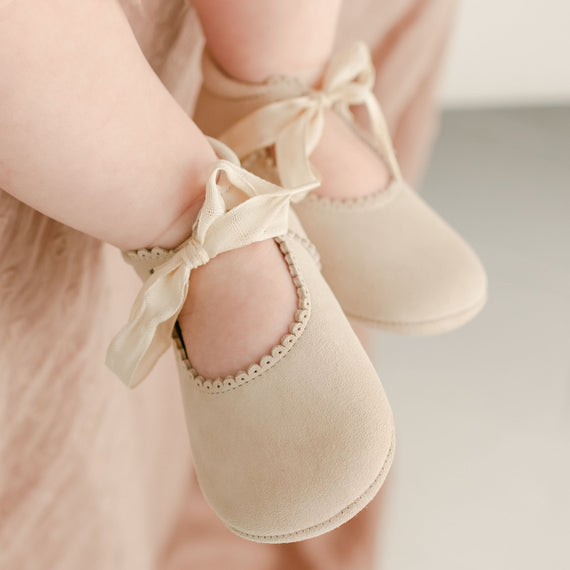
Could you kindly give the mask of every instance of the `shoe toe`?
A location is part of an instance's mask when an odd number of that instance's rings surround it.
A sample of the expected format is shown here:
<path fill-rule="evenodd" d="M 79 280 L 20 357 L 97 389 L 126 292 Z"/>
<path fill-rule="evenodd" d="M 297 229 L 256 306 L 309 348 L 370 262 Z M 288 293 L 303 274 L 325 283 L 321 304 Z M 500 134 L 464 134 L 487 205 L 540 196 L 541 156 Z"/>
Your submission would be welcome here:
<path fill-rule="evenodd" d="M 208 392 L 189 380 L 182 361 L 182 389 L 196 469 L 201 488 L 210 505 L 231 530 L 248 539 L 261 542 L 291 542 L 316 536 L 334 528 L 352 517 L 370 501 L 379 489 L 390 467 L 394 447 L 392 414 L 381 384 L 374 369 L 331 292 L 311 260 L 310 275 L 304 275 L 311 294 L 311 315 L 303 332 L 285 356 L 265 370 L 243 376 L 242 383 L 223 390 Z"/>
<path fill-rule="evenodd" d="M 487 293 L 487 278 L 479 258 L 469 245 L 406 184 L 393 184 L 390 188 L 374 197 L 367 205 L 365 201 L 359 204 L 327 203 L 321 200 L 308 199 L 297 208 L 297 212 L 309 236 L 315 243 L 321 255 L 323 273 L 347 314 L 370 325 L 395 332 L 414 334 L 435 334 L 456 328 L 471 319 L 484 305 Z"/>

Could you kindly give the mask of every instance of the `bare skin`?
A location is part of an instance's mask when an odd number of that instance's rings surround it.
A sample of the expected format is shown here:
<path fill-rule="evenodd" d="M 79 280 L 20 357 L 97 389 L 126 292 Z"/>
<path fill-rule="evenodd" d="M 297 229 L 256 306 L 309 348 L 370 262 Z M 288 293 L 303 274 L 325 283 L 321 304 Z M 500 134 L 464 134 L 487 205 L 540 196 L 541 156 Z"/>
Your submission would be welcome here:
<path fill-rule="evenodd" d="M 312 84 L 318 83 L 332 52 L 336 32 L 341 0 L 246 0 L 238 2 L 223 0 L 193 0 L 199 14 L 211 53 L 224 70 L 232 77 L 249 82 L 260 82 L 274 75 L 295 75 Z M 314 192 L 319 195 L 342 199 L 363 196 L 385 187 L 390 179 L 385 163 L 335 114 L 329 111 L 322 138 L 310 159 L 321 174 L 324 183 Z"/>
<path fill-rule="evenodd" d="M 188 236 L 203 199 L 204 185 L 215 156 L 206 139 L 168 93 L 148 65 L 116 0 L 56 0 L 47 3 L 36 0 L 15 0 L 0 5 L 0 187 L 44 214 L 125 250 L 157 245 L 168 248 L 179 244 Z M 191 274 L 189 296 L 179 320 L 193 365 L 206 377 L 230 375 L 262 357 L 287 332 L 297 305 L 296 293 L 279 250 L 272 240 L 223 254 Z M 317 82 L 332 49 L 340 0 L 289 0 L 225 2 L 221 0 L 203 0 L 196 3 L 211 48 L 232 76 L 256 82 L 276 73 L 292 73 Z M 327 123 L 325 135 L 312 157 L 324 178 L 322 194 L 340 197 L 365 194 L 380 188 L 388 177 L 383 166 L 350 131 L 333 117 Z M 348 170 L 361 173 L 358 180 L 347 177 Z M 343 168 L 337 156 L 343 156 L 351 168 Z"/>
<path fill-rule="evenodd" d="M 206 139 L 167 92 L 144 59 L 118 4 L 112 0 L 56 0 L 44 3 L 38 0 L 17 0 L 0 8 L 0 187 L 29 205 L 62 222 L 126 250 L 155 245 L 170 248 L 185 240 L 203 199 L 206 178 L 216 157 Z M 189 298 L 179 319 L 193 363 L 202 374 L 213 377 L 233 373 L 261 357 L 287 333 L 297 305 L 296 292 L 281 254 L 273 239 L 222 255 L 191 274 Z M 269 316 L 260 320 L 260 312 Z"/>
<path fill-rule="evenodd" d="M 354 198 L 370 194 L 386 187 L 390 179 L 389 171 L 384 163 L 374 151 L 356 135 L 352 129 L 337 115 L 333 111 L 328 111 L 323 134 L 317 146 L 311 156 L 311 161 L 322 176 L 322 185 L 314 192 L 320 196 L 325 196 L 336 199 Z"/>

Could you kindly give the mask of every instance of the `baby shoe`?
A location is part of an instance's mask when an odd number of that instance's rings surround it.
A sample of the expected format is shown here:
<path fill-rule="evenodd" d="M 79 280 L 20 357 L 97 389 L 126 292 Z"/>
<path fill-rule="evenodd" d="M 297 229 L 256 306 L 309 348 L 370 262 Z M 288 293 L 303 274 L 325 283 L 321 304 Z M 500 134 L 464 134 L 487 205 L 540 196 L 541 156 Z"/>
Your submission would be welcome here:
<path fill-rule="evenodd" d="M 193 119 L 205 133 L 220 138 L 236 152 L 246 168 L 285 187 L 291 187 L 319 179 L 308 158 L 322 135 L 326 109 L 332 109 L 350 124 L 362 139 L 376 151 L 390 172 L 391 180 L 387 187 L 367 196 L 346 200 L 331 199 L 310 193 L 302 199 L 294 198 L 294 208 L 309 237 L 321 254 L 323 274 L 347 315 L 366 324 L 393 332 L 413 334 L 433 334 L 447 331 L 464 324 L 478 313 L 486 301 L 487 285 L 485 272 L 476 254 L 465 242 L 402 178 L 385 120 L 373 92 L 374 70 L 369 53 L 364 44 L 358 43 L 332 57 L 323 77 L 321 88 L 315 89 L 295 77 L 277 76 L 258 84 L 242 82 L 227 76 L 206 51 L 202 63 L 204 81 Z M 368 113 L 370 131 L 365 131 L 354 122 L 350 108 L 361 104 Z"/>
<path fill-rule="evenodd" d="M 205 200 L 188 239 L 172 251 L 159 248 L 124 253 L 125 260 L 134 266 L 144 283 L 132 309 L 129 321 L 111 343 L 106 364 L 131 388 L 139 384 L 173 341 L 180 377 L 181 391 L 196 473 L 205 498 L 216 513 L 233 532 L 252 541 L 275 543 L 292 542 L 320 535 L 349 520 L 373 498 L 388 473 L 394 453 L 394 429 L 392 413 L 377 374 L 319 269 L 315 251 L 305 236 L 288 232 L 290 198 L 312 189 L 312 184 L 289 191 L 245 171 L 229 150 L 215 144 L 219 159 L 215 164 L 207 183 Z M 187 294 L 190 272 L 220 253 L 273 237 L 282 254 L 298 294 L 298 308 L 288 333 L 260 360 L 226 378 L 204 378 L 191 364 L 176 320 Z"/>

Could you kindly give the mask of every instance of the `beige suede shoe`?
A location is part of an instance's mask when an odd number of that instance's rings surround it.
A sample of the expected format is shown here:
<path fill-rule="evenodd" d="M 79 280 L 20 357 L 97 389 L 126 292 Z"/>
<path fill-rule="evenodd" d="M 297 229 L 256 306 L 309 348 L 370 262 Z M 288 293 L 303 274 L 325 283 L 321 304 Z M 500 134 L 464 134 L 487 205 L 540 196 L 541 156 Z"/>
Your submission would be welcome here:
<path fill-rule="evenodd" d="M 241 169 L 231 157 L 216 163 L 207 185 L 205 202 L 194 225 L 191 237 L 174 250 L 153 249 L 126 253 L 124 258 L 133 265 L 144 282 L 128 323 L 114 339 L 108 351 L 107 363 L 130 388 L 139 384 L 174 338 L 183 401 L 196 472 L 202 490 L 210 506 L 233 532 L 252 541 L 276 543 L 297 541 L 323 534 L 350 519 L 374 497 L 388 473 L 394 453 L 394 428 L 391 410 L 374 369 L 319 270 L 315 250 L 305 236 L 288 232 L 289 202 L 292 196 L 310 189 L 284 190 Z M 298 309 L 289 331 L 263 359 L 227 378 L 205 379 L 193 368 L 175 322 L 185 300 L 190 272 L 219 253 L 273 237 L 277 241 L 298 293 Z"/>
<path fill-rule="evenodd" d="M 391 182 L 387 188 L 362 198 L 343 200 L 332 200 L 311 194 L 293 205 L 308 235 L 320 251 L 323 273 L 347 315 L 364 323 L 397 333 L 430 334 L 444 332 L 464 324 L 480 311 L 486 301 L 487 287 L 485 272 L 477 256 L 458 234 L 435 213 L 403 180 L 381 110 L 372 91 L 374 71 L 367 48 L 361 42 L 333 57 L 325 73 L 321 88 L 316 90 L 294 77 L 275 77 L 262 84 L 248 84 L 228 77 L 205 52 L 203 59 L 204 84 L 199 97 L 194 119 L 205 133 L 219 137 L 237 152 L 245 167 L 263 177 L 289 188 L 319 179 L 308 159 L 323 132 L 324 114 L 329 107 L 351 124 L 361 137 L 376 150 L 391 174 Z M 368 112 L 371 132 L 365 132 L 354 123 L 349 107 L 363 104 Z"/>

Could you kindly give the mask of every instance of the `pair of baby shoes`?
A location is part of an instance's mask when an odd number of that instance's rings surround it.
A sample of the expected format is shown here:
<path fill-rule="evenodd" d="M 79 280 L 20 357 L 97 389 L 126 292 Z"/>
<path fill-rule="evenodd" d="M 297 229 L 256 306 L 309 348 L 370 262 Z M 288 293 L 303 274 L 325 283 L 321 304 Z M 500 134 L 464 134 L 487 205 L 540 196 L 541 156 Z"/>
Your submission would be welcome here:
<path fill-rule="evenodd" d="M 194 119 L 204 132 L 226 142 L 211 141 L 219 157 L 208 178 L 205 200 L 188 239 L 172 251 L 156 248 L 123 254 L 144 282 L 127 324 L 112 341 L 106 362 L 130 388 L 136 386 L 173 342 L 179 370 L 181 389 L 196 472 L 203 492 L 211 507 L 232 531 L 245 538 L 261 542 L 292 542 L 323 534 L 350 519 L 374 497 L 388 473 L 394 455 L 394 426 L 391 410 L 377 374 L 350 325 L 346 315 L 387 330 L 415 334 L 443 332 L 466 322 L 483 306 L 486 295 L 486 276 L 475 254 L 451 228 L 436 215 L 402 179 L 380 108 L 372 93 L 373 69 L 365 46 L 358 44 L 332 58 L 319 91 L 289 76 L 273 78 L 262 84 L 247 84 L 228 77 L 206 53 L 203 60 L 204 83 Z M 176 321 L 187 295 L 190 273 L 221 253 L 273 238 L 297 292 L 297 309 L 287 335 L 275 341 L 274 349 L 260 360 L 226 378 L 204 378 L 189 360 L 187 348 Z M 337 111 L 376 150 L 391 172 L 390 186 L 362 199 L 336 201 L 314 195 L 320 179 L 308 159 L 322 132 L 325 109 Z M 349 107 L 363 103 L 370 114 L 370 134 L 353 123 Z"/>

